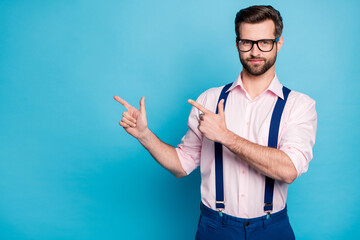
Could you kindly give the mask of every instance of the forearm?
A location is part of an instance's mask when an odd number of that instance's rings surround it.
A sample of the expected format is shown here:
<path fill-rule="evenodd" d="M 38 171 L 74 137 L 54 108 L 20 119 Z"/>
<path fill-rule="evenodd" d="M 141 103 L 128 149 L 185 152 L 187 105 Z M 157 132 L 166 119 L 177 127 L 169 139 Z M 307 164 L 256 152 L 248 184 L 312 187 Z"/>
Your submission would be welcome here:
<path fill-rule="evenodd" d="M 245 161 L 251 166 L 265 175 L 277 180 L 279 180 L 290 184 L 295 180 L 297 176 L 297 172 L 290 158 L 283 151 L 276 149 L 259 145 L 251 142 L 237 135 L 230 131 L 223 135 L 224 137 L 221 143 L 240 158 Z"/>
<path fill-rule="evenodd" d="M 183 177 L 187 175 L 183 169 L 176 151 L 175 148 L 161 141 L 154 133 L 147 129 L 142 136 L 138 138 L 139 141 L 152 156 L 158 163 L 173 174 L 177 178 Z"/>

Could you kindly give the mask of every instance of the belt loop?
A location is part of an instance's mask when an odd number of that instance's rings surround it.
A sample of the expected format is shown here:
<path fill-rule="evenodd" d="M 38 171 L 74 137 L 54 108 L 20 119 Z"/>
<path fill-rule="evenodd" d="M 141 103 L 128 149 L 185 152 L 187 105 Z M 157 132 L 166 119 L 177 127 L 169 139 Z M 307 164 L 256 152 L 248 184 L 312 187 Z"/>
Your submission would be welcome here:
<path fill-rule="evenodd" d="M 266 229 L 266 225 L 265 224 L 266 218 L 262 218 L 263 228 Z"/>
<path fill-rule="evenodd" d="M 266 218 L 266 217 L 262 219 L 263 221 L 263 228 L 266 229 L 267 228 L 266 224 L 267 226 L 267 222 L 268 220 Z"/>
<path fill-rule="evenodd" d="M 225 214 L 223 214 L 222 219 L 223 228 L 224 227 L 226 227 L 228 225 L 229 221 L 229 216 Z"/>

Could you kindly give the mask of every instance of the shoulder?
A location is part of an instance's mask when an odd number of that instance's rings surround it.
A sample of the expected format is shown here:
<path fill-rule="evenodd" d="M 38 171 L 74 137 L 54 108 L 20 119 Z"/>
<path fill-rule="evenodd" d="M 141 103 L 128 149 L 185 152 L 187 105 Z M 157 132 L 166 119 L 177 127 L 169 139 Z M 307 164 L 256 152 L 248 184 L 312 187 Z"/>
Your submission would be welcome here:
<path fill-rule="evenodd" d="M 295 91 L 292 90 L 289 95 L 288 98 L 285 108 L 287 108 L 287 111 L 289 115 L 289 119 L 294 119 L 302 117 L 306 115 L 310 115 L 316 118 L 316 108 L 315 110 L 316 101 L 306 94 Z"/>
<path fill-rule="evenodd" d="M 289 95 L 288 98 L 287 103 L 288 101 L 289 105 L 294 105 L 298 106 L 305 105 L 315 105 L 316 101 L 309 96 L 303 93 L 302 93 L 292 90 Z"/>

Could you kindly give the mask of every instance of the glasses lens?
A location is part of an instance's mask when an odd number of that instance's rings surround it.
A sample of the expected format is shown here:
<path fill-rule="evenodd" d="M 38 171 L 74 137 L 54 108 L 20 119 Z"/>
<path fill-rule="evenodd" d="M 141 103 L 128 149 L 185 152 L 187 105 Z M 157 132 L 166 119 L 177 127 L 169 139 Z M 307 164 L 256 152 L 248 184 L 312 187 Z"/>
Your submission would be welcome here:
<path fill-rule="evenodd" d="M 258 47 L 259 47 L 261 51 L 271 51 L 273 47 L 273 43 L 275 43 L 271 40 L 260 40 L 258 43 Z"/>
<path fill-rule="evenodd" d="M 240 51 L 249 51 L 252 47 L 252 41 L 246 40 L 240 40 L 239 43 L 239 47 Z"/>

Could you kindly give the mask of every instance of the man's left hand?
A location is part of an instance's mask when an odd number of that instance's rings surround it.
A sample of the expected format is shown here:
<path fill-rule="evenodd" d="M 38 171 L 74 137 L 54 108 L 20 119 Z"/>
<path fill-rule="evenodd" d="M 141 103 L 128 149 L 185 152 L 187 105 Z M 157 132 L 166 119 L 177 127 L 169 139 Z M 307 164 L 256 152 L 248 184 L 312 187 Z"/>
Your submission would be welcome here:
<path fill-rule="evenodd" d="M 205 107 L 193 100 L 189 99 L 188 102 L 189 103 L 202 112 L 199 116 L 199 120 L 200 119 L 198 128 L 201 133 L 207 138 L 210 140 L 221 143 L 224 137 L 227 133 L 229 131 L 226 126 L 224 110 L 224 101 L 223 99 L 219 102 L 218 107 L 218 114 L 216 114 L 209 110 L 205 108 Z"/>

